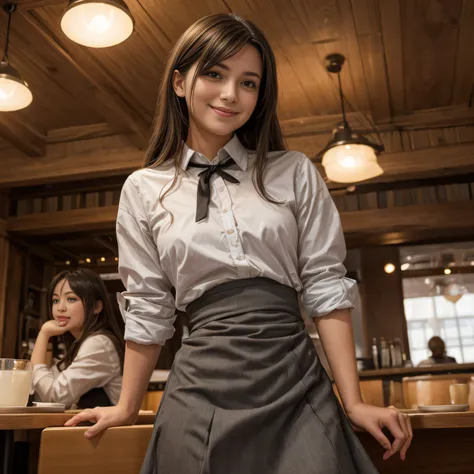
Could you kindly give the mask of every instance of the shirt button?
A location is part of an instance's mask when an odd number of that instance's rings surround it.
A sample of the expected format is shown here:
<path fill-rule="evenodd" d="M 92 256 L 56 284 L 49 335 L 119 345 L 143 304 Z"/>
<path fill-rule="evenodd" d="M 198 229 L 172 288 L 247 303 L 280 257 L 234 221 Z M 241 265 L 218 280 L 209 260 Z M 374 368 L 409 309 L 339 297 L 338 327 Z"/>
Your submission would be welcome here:
<path fill-rule="evenodd" d="M 224 191 L 224 187 L 222 186 L 218 189 L 219 191 L 220 192 L 222 193 Z"/>
<path fill-rule="evenodd" d="M 245 259 L 245 256 L 244 255 L 240 255 L 236 258 L 239 260 L 240 260 L 240 261 Z"/>
<path fill-rule="evenodd" d="M 228 211 L 228 209 L 224 209 L 220 212 L 225 213 L 229 212 Z"/>
<path fill-rule="evenodd" d="M 228 233 L 230 235 L 234 233 L 234 230 L 231 229 L 227 231 L 227 235 Z"/>

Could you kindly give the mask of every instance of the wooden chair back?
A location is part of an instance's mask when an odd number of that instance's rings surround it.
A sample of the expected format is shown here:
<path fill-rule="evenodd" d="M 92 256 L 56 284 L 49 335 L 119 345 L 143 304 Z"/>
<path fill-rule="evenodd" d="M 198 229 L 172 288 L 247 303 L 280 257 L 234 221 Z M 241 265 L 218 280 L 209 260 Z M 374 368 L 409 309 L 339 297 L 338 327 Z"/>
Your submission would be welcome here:
<path fill-rule="evenodd" d="M 451 405 L 449 389 L 450 385 L 456 383 L 469 383 L 473 374 L 444 374 L 442 375 L 431 375 L 411 377 L 406 377 L 402 378 L 404 407 L 408 409 L 416 408 L 420 405 Z"/>
<path fill-rule="evenodd" d="M 89 440 L 83 436 L 87 427 L 57 428 L 48 428 L 44 429 L 41 436 L 40 451 L 38 467 L 38 474 L 139 474 L 153 430 L 153 425 L 139 425 L 133 426 L 109 428 L 102 434 Z"/>

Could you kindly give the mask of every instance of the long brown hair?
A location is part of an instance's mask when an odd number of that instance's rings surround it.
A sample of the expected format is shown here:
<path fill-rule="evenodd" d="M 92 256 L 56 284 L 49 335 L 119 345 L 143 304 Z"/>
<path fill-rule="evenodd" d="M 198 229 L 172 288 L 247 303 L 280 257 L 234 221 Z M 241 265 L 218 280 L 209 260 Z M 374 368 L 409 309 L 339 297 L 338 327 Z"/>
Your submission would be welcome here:
<path fill-rule="evenodd" d="M 52 299 L 54 290 L 59 282 L 66 280 L 69 284 L 72 291 L 81 299 L 84 306 L 85 318 L 82 334 L 77 340 L 68 332 L 60 336 L 66 347 L 66 354 L 63 360 L 58 363 L 58 369 L 63 370 L 70 366 L 77 354 L 83 342 L 92 335 L 103 334 L 110 338 L 114 345 L 120 358 L 121 368 L 123 371 L 124 351 L 124 324 L 121 318 L 117 317 L 112 308 L 105 285 L 100 276 L 90 269 L 72 269 L 63 271 L 54 277 L 50 284 L 48 292 L 48 297 L 50 312 L 50 316 L 52 319 Z M 97 301 L 102 301 L 103 307 L 102 311 L 98 314 L 94 314 Z"/>
<path fill-rule="evenodd" d="M 176 171 L 173 182 L 164 195 L 160 197 L 160 202 L 173 188 L 177 182 L 180 161 L 184 143 L 187 138 L 189 126 L 189 116 L 186 100 L 176 95 L 173 86 L 173 74 L 176 69 L 184 76 L 195 63 L 196 69 L 192 83 L 192 93 L 197 79 L 204 71 L 233 56 L 245 46 L 250 44 L 258 50 L 261 56 L 263 65 L 263 75 L 255 110 L 247 122 L 235 132 L 244 147 L 256 152 L 256 164 L 253 174 L 253 180 L 260 195 L 270 202 L 276 203 L 266 191 L 263 182 L 263 175 L 266 167 L 268 151 L 286 150 L 277 116 L 277 104 L 278 92 L 276 62 L 272 49 L 263 33 L 251 22 L 232 14 L 217 14 L 205 17 L 194 23 L 180 38 L 174 47 L 168 60 L 158 97 L 157 112 L 155 119 L 153 132 L 146 154 L 145 166 L 158 166 L 170 160 L 174 161 Z"/>

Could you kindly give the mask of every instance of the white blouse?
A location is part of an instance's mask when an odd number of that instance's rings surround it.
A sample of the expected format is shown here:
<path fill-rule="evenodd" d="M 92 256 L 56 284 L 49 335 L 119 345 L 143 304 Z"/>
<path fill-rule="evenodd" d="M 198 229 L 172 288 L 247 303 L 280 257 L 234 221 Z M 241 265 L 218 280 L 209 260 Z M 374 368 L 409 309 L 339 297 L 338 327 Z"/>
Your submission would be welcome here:
<path fill-rule="evenodd" d="M 50 369 L 44 364 L 38 364 L 34 366 L 32 383 L 36 393 L 43 402 L 52 402 L 63 403 L 68 407 L 77 404 L 82 395 L 94 388 L 103 388 L 113 405 L 118 402 L 122 384 L 120 359 L 116 349 L 110 338 L 102 334 L 89 336 L 82 344 L 75 358 L 69 367 L 60 372 L 54 364 Z"/>
<path fill-rule="evenodd" d="M 259 195 L 252 181 L 252 173 L 256 160 L 255 153 L 246 150 L 235 135 L 211 162 L 197 152 L 185 147 L 177 186 L 160 202 L 160 193 L 169 188 L 174 175 L 174 165 L 171 161 L 156 168 L 140 169 L 129 176 L 122 189 L 117 220 L 117 236 L 119 251 L 119 272 L 126 289 L 119 297 L 119 305 L 126 324 L 125 339 L 142 344 L 164 344 L 174 333 L 175 307 L 184 312 L 186 306 L 212 287 L 231 280 L 255 277 L 267 277 L 297 290 L 310 317 L 323 316 L 336 309 L 353 308 L 354 281 L 345 277 L 344 261 L 346 250 L 339 215 L 323 180 L 310 160 L 302 153 L 288 151 L 270 152 L 264 180 L 265 189 L 276 201 L 284 201 L 281 205 L 269 203 Z M 229 183 L 216 174 L 211 177 L 211 197 L 207 219 L 195 223 L 198 176 L 202 169 L 188 166 L 189 161 L 206 164 L 217 164 L 231 156 L 236 163 L 225 171 L 239 180 L 240 184 Z M 177 293 L 174 300 L 171 291 L 173 287 Z"/>

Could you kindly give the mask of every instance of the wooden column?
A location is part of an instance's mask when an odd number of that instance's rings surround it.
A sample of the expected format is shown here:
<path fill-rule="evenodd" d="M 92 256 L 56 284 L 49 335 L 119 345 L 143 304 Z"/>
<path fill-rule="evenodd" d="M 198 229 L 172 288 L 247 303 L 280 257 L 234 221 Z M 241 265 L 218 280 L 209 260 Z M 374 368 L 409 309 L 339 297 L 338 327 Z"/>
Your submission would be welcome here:
<path fill-rule="evenodd" d="M 5 311 L 7 291 L 7 285 L 8 277 L 7 279 L 8 260 L 9 244 L 7 239 L 5 230 L 6 226 L 6 221 L 0 218 L 0 357 L 3 357 L 3 341 L 5 322 Z"/>
<path fill-rule="evenodd" d="M 404 351 L 409 358 L 409 352 L 407 326 L 404 311 L 399 252 L 397 247 L 386 246 L 382 247 L 361 248 L 361 281 L 359 286 L 360 290 L 363 315 L 363 327 L 366 344 L 366 354 L 371 355 L 371 346 L 373 338 L 384 337 L 387 341 L 398 337 L 402 342 Z M 396 268 L 394 272 L 389 274 L 384 271 L 386 263 L 392 263 Z"/>

